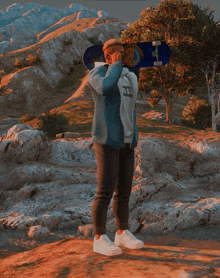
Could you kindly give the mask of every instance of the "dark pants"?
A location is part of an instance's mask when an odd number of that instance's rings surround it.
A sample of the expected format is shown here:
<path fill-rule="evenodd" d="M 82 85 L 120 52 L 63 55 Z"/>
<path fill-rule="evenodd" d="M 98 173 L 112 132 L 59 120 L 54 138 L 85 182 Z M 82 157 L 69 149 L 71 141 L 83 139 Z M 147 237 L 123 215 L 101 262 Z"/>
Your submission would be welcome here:
<path fill-rule="evenodd" d="M 113 199 L 112 206 L 113 212 L 116 219 L 116 228 L 122 230 L 128 229 L 129 205 L 129 200 L 131 192 L 132 187 L 132 183 L 134 168 L 134 149 L 130 149 L 128 143 L 124 148 L 120 150 L 110 146 L 94 142 L 95 153 L 97 162 L 97 180 L 98 186 L 91 210 L 91 213 L 94 227 L 93 230 L 94 234 L 106 234 L 106 228 L 107 210 L 113 195 Z M 115 192 L 114 197 L 113 192 Z"/>

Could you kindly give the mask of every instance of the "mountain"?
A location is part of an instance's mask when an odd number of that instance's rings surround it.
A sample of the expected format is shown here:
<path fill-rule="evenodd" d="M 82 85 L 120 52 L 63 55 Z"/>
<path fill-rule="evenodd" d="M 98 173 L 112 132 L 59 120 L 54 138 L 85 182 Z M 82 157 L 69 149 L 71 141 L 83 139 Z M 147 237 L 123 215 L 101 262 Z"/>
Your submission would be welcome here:
<path fill-rule="evenodd" d="M 0 54 L 24 48 L 31 45 L 35 44 L 41 40 L 47 35 L 60 28 L 85 18 L 95 19 L 99 22 L 105 18 L 114 19 L 110 14 L 104 11 L 96 9 L 92 9 L 90 10 L 80 4 L 71 4 L 70 6 L 60 9 L 47 5 L 41 5 L 37 3 L 30 3 L 23 5 L 15 3 L 0 11 Z"/>
<path fill-rule="evenodd" d="M 107 40 L 120 37 L 120 33 L 123 29 L 127 29 L 131 24 L 125 21 L 121 22 L 111 16 L 106 12 L 95 9 L 89 10 L 78 4 L 73 4 L 63 9 L 58 9 L 47 5 L 43 6 L 37 4 L 31 3 L 23 6 L 19 4 L 13 4 L 0 12 L 0 49 L 2 53 L 0 56 L 0 118 L 5 117 L 19 118 L 28 113 L 40 114 L 44 112 L 44 108 L 60 106 L 63 101 L 69 99 L 74 101 L 76 92 L 77 98 L 82 95 L 81 91 L 85 89 L 84 80 L 88 78 L 89 71 L 83 64 L 79 64 L 82 60 L 85 50 L 96 43 L 100 43 L 104 44 Z M 59 84 L 61 82 L 67 82 L 66 88 L 61 90 Z M 69 78 L 73 80 L 70 86 Z"/>

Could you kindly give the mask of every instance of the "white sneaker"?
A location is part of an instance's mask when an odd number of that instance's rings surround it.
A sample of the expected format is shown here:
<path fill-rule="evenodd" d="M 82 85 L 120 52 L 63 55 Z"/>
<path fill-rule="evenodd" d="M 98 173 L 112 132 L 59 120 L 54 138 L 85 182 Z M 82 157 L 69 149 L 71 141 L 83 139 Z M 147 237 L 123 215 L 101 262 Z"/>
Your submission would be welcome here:
<path fill-rule="evenodd" d="M 118 255 L 122 254 L 122 252 L 121 248 L 114 245 L 113 243 L 106 234 L 102 234 L 98 240 L 97 241 L 95 236 L 94 238 L 93 249 L 93 252 L 99 253 L 103 255 L 110 256 Z"/>

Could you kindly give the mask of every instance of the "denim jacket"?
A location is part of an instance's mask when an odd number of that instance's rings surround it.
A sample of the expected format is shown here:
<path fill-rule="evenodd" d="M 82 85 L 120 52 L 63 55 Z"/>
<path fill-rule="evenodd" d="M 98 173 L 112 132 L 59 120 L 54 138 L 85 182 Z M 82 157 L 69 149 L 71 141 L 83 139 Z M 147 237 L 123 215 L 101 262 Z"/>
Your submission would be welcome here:
<path fill-rule="evenodd" d="M 95 108 L 92 129 L 92 142 L 96 142 L 114 147 L 118 149 L 124 148 L 124 143 L 129 143 L 131 148 L 137 147 L 138 137 L 138 133 L 136 123 L 136 102 L 138 90 L 138 84 L 137 82 L 138 78 L 137 74 L 122 66 L 122 61 L 117 62 L 112 64 L 108 64 L 103 62 L 95 62 L 95 67 L 90 71 L 88 81 L 92 88 L 92 93 L 95 104 Z"/>

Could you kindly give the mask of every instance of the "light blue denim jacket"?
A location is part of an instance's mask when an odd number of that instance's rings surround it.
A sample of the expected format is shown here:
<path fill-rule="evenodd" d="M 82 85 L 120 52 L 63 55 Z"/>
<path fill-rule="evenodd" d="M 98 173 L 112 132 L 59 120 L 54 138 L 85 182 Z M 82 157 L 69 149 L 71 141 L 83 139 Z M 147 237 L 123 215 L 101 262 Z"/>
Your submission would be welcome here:
<path fill-rule="evenodd" d="M 111 64 L 101 62 L 95 63 L 95 67 L 90 71 L 88 80 L 90 85 L 92 86 L 92 93 L 95 104 L 95 108 L 92 129 L 91 133 L 92 135 L 92 142 L 96 142 L 114 147 L 118 149 L 124 148 L 124 143 L 130 143 L 130 148 L 133 148 L 137 147 L 138 137 L 138 133 L 136 123 L 136 100 L 138 91 L 137 86 L 137 76 L 126 68 L 123 68 L 122 62 L 118 60 L 118 62 Z M 134 86 L 131 87 L 131 79 Z M 124 73 L 128 73 L 128 75 L 124 75 Z M 132 79 L 127 77 L 127 76 L 132 77 Z"/>

